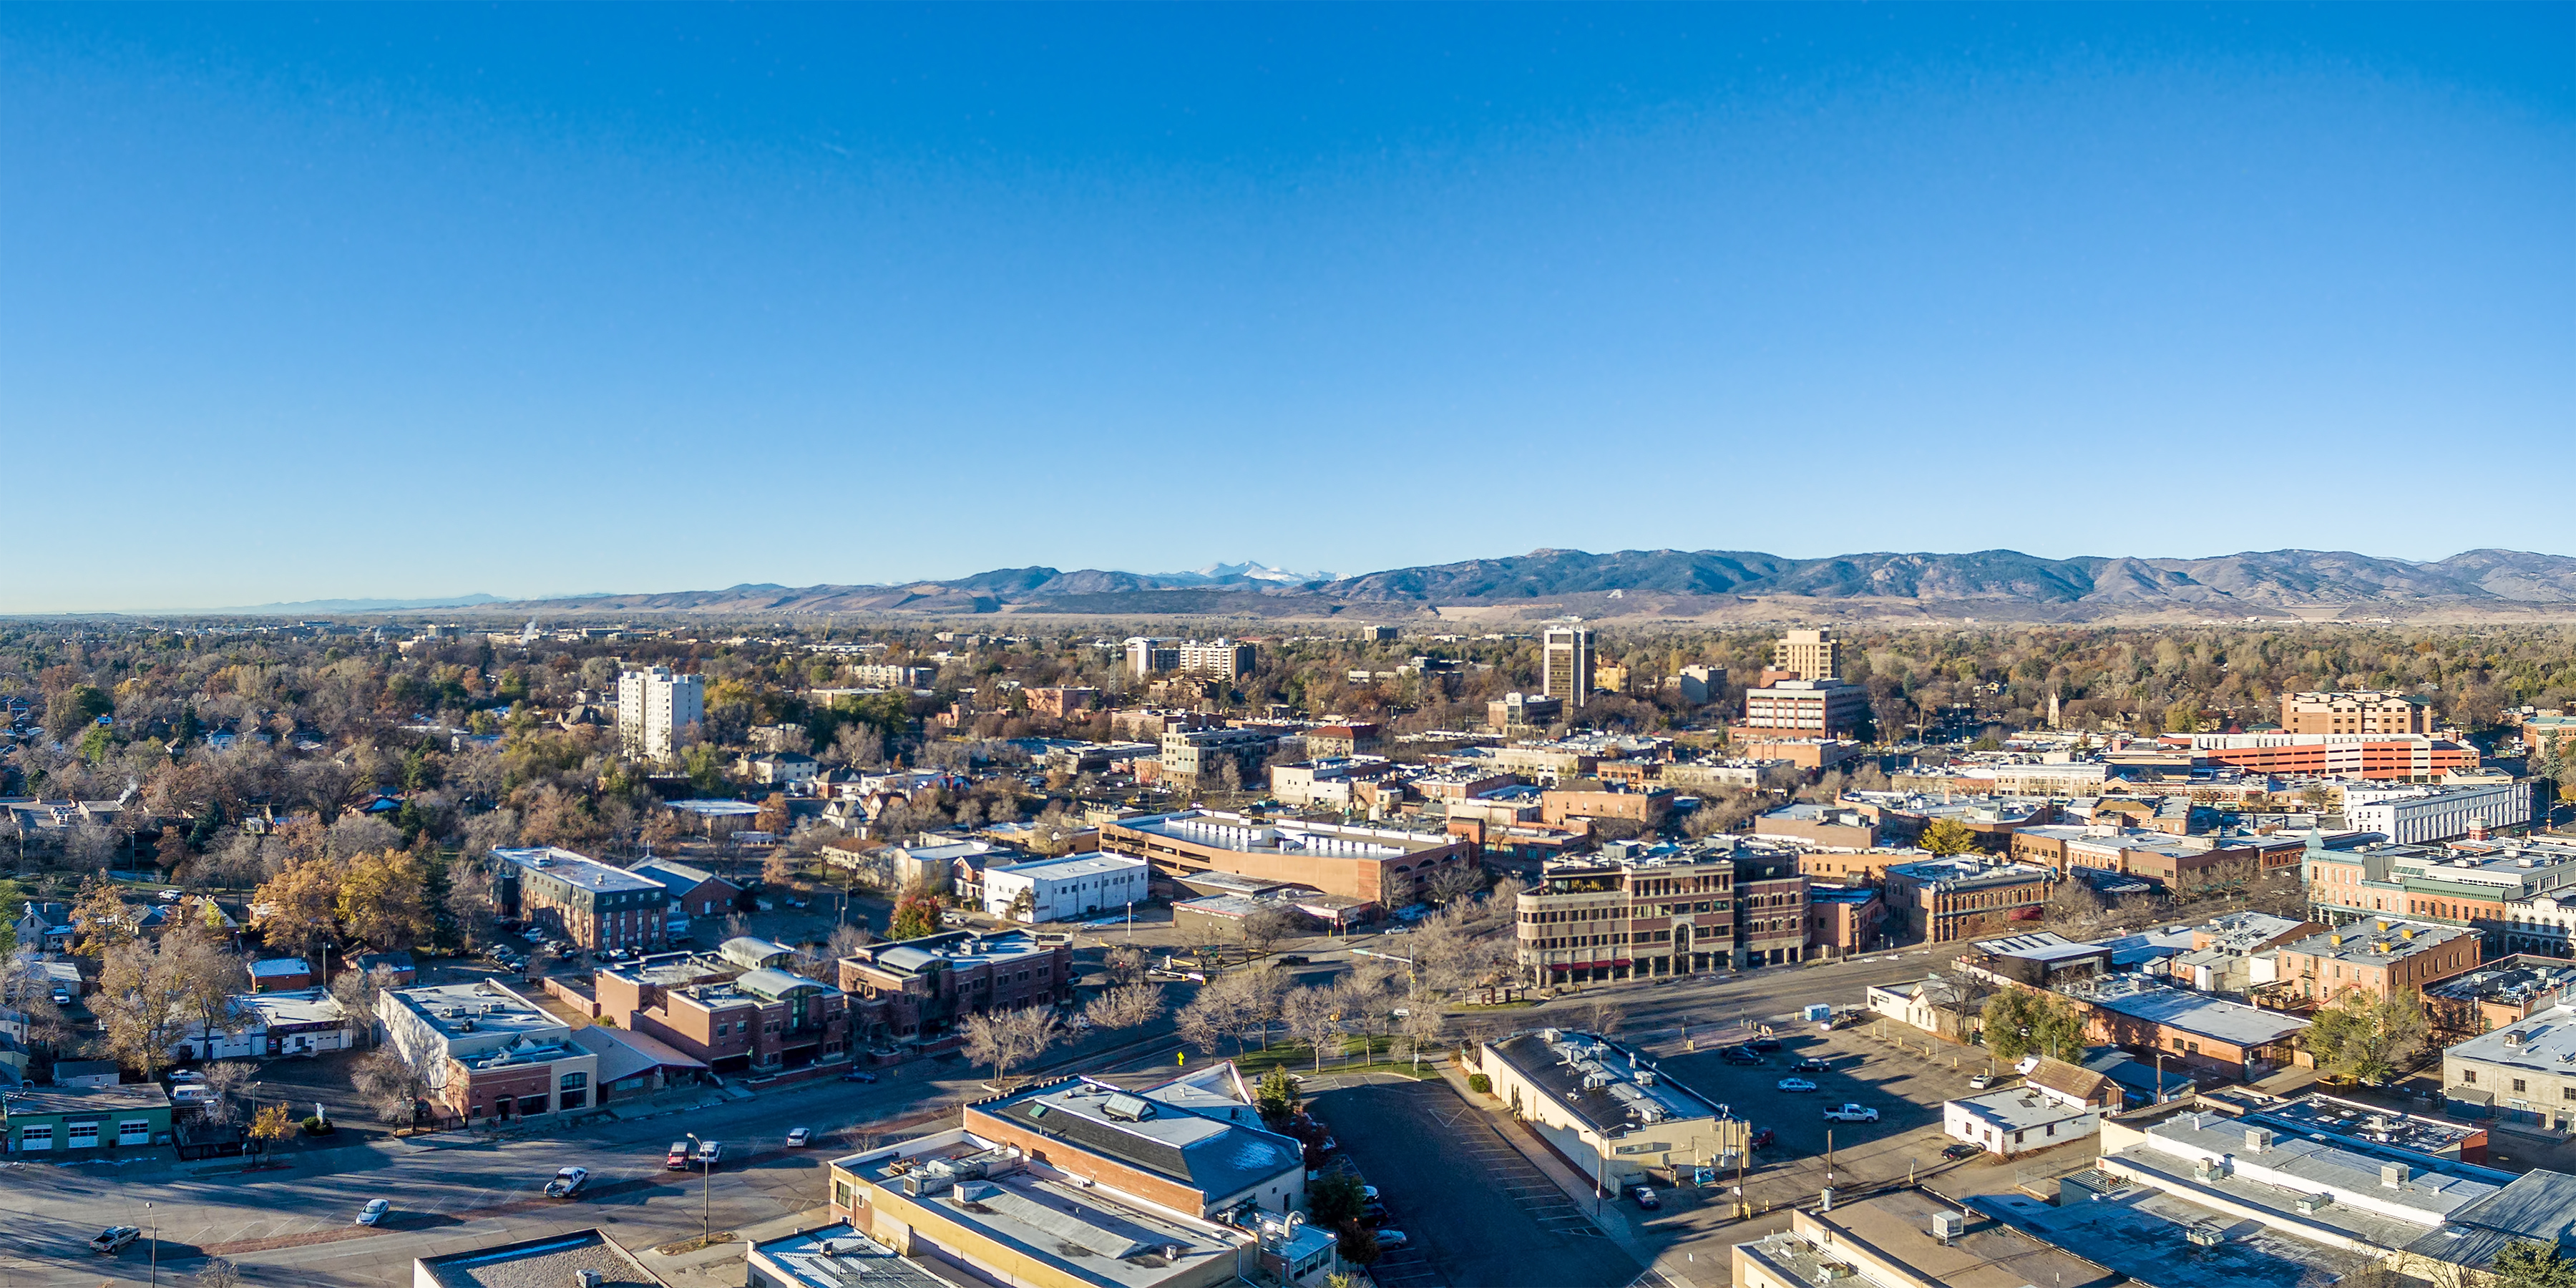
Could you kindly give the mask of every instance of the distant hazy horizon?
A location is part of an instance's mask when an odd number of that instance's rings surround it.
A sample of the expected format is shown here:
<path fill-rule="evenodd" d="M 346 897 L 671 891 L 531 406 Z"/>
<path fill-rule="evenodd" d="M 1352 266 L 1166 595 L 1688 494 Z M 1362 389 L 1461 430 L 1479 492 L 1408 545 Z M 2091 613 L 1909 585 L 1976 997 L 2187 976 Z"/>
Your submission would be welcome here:
<path fill-rule="evenodd" d="M 0 424 L 15 520 L 0 613 L 213 605 L 936 580 L 1007 566 L 1175 570 L 1246 558 L 1347 574 L 1556 548 L 1859 551 L 2341 550 L 2426 561 L 2473 548 L 2576 550 L 2576 527 L 2544 493 L 2576 463 L 2575 6 L 1926 6 L 6 7 L 0 17 Z"/>

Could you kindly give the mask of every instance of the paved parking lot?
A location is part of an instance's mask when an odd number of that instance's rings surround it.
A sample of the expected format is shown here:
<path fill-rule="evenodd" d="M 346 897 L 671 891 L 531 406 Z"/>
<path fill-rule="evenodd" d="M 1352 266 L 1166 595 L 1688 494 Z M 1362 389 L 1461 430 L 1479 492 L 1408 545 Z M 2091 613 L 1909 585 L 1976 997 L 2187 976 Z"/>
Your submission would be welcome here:
<path fill-rule="evenodd" d="M 1632 1257 L 1597 1231 L 1570 1197 L 1517 1153 L 1478 1113 L 1462 1103 L 1444 1082 L 1347 1086 L 1318 1094 L 1311 1106 L 1390 1207 L 1391 1225 L 1409 1234 L 1413 1246 L 1384 1259 L 1371 1273 L 1387 1288 L 1573 1288 L 1582 1284 L 1612 1288 L 1635 1281 L 1642 1269 Z"/>
<path fill-rule="evenodd" d="M 1777 1135 L 1777 1145 L 1757 1153 L 1746 1179 L 1747 1194 L 1759 1205 L 1810 1200 L 1829 1182 L 1843 1187 L 1904 1179 L 1910 1166 L 1919 1174 L 1962 1166 L 1942 1163 L 1941 1103 L 1971 1093 L 1967 1079 L 1986 1068 L 1982 1049 L 1937 1047 L 1935 1056 L 1892 1049 L 1874 1041 L 1862 1027 L 1821 1034 L 1811 1029 L 1780 1032 L 1783 1052 L 1767 1054 L 1763 1066 L 1728 1066 L 1708 1044 L 1695 1053 L 1668 1052 L 1660 1062 L 1671 1076 Z M 1829 1061 L 1829 1071 L 1797 1075 L 1819 1085 L 1815 1093 L 1780 1092 L 1775 1085 L 1797 1060 L 1810 1055 Z M 1852 1101 L 1879 1110 L 1877 1123 L 1832 1123 L 1822 1118 L 1824 1108 Z M 2048 1166 L 2055 1154 L 2027 1156 L 2030 1166 Z"/>

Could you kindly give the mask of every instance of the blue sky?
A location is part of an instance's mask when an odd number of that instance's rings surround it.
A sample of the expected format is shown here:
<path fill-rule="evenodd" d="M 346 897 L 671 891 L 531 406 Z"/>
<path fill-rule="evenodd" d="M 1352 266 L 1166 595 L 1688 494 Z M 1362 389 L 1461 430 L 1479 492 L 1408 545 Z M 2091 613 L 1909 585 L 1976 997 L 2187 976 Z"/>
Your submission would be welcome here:
<path fill-rule="evenodd" d="M 6 612 L 214 605 L 317 597 L 548 593 L 897 580 L 1035 563 L 1162 570 L 1244 558 L 1341 573 L 1555 547 L 2193 555 L 2302 545 L 2425 559 L 2484 544 L 2576 554 L 2576 520 L 2526 489 L 2576 462 L 2576 6 L 2174 6 L 784 7 L 0 7 L 0 430 L 12 481 Z"/>

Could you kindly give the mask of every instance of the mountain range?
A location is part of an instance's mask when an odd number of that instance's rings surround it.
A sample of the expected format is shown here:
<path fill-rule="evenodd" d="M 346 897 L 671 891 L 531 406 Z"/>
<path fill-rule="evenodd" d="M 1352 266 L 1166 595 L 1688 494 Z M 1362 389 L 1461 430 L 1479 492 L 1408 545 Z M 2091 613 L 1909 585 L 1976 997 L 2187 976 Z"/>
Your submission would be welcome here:
<path fill-rule="evenodd" d="M 2337 551 L 2282 550 L 2201 558 L 2087 557 L 2049 560 L 2005 549 L 1953 554 L 1884 552 L 1801 559 L 1756 552 L 1651 550 L 1607 553 L 1541 549 L 1525 555 L 1387 570 L 1348 578 L 1290 573 L 1255 563 L 1219 564 L 1187 573 L 1147 574 L 1034 566 L 895 585 L 738 585 L 725 590 L 603 595 L 485 605 L 494 610 L 634 615 L 667 612 L 714 614 L 892 613 L 910 615 L 1013 613 L 1288 618 L 1535 620 L 1558 616 L 1724 621 L 1809 616 L 2057 621 L 2241 619 L 2499 618 L 2576 617 L 2576 557 L 2486 548 L 2423 563 Z"/>

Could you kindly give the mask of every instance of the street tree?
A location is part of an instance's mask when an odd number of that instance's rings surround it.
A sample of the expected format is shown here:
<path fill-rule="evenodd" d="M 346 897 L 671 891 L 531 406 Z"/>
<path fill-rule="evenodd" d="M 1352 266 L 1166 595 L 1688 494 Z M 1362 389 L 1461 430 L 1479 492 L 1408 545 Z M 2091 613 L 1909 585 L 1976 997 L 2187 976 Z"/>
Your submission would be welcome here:
<path fill-rule="evenodd" d="M 1282 1016 L 1291 1034 L 1309 1044 L 1314 1053 L 1316 1071 L 1320 1072 L 1327 1044 L 1335 1042 L 1342 1034 L 1342 1015 L 1330 990 L 1316 987 L 1302 987 L 1289 992 L 1282 1003 Z"/>
<path fill-rule="evenodd" d="M 338 922 L 352 938 L 382 950 L 404 950 L 428 938 L 434 927 L 430 904 L 426 863 L 415 853 L 397 849 L 364 852 L 348 860 L 341 874 L 333 906 Z"/>
<path fill-rule="evenodd" d="M 1159 1017 L 1164 1009 L 1162 990 L 1151 983 L 1115 986 L 1100 993 L 1086 1005 L 1084 1015 L 1096 1027 L 1106 1030 L 1123 1030 L 1139 1027 Z"/>
<path fill-rule="evenodd" d="M 90 1006 L 104 1028 L 107 1048 L 119 1062 L 140 1071 L 150 1081 L 169 1063 L 169 1051 L 184 1033 L 189 1013 L 186 968 L 178 956 L 161 953 L 153 942 L 136 940 L 109 950 L 100 973 L 100 991 Z"/>
<path fill-rule="evenodd" d="M 2007 988 L 1989 997 L 1981 1013 L 1985 1045 L 1999 1060 L 2013 1062 L 2033 1053 L 2061 1060 L 2080 1060 L 2084 1047 L 2084 1021 L 2071 1004 L 2053 994 L 2022 988 Z"/>
<path fill-rule="evenodd" d="M 2354 1079 L 2368 1085 L 2378 1085 L 2391 1079 L 2424 1049 L 2431 1030 L 2420 993 L 2407 989 L 2382 997 L 2354 987 L 2315 1013 L 2304 1037 L 2320 1071 Z"/>

